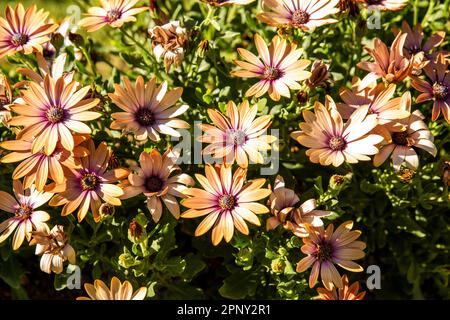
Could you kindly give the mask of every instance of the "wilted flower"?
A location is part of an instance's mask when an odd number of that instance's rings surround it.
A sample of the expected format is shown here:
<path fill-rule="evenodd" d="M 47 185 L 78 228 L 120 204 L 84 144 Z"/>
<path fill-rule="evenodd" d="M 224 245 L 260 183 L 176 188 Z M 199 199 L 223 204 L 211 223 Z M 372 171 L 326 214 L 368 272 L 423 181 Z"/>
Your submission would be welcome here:
<path fill-rule="evenodd" d="M 104 203 L 100 206 L 99 211 L 100 219 L 105 219 L 114 215 L 115 213 L 115 206 L 108 203 Z"/>
<path fill-rule="evenodd" d="M 253 2 L 256 0 L 200 0 L 210 5 L 215 6 L 222 7 L 220 6 L 235 5 L 245 5 Z"/>
<path fill-rule="evenodd" d="M 87 17 L 79 21 L 79 25 L 86 28 L 87 32 L 93 32 L 107 25 L 108 25 L 114 28 L 120 28 L 124 23 L 136 21 L 135 15 L 149 9 L 145 7 L 132 8 L 140 0 L 100 0 L 101 7 L 93 7 L 88 9 Z"/>
<path fill-rule="evenodd" d="M 331 97 L 327 96 L 325 106 L 318 102 L 315 103 L 314 109 L 315 114 L 308 110 L 303 110 L 303 118 L 307 121 L 299 124 L 301 131 L 291 132 L 291 137 L 301 144 L 309 148 L 306 153 L 312 163 L 319 163 L 326 166 L 331 164 L 336 167 L 345 162 L 350 163 L 356 163 L 359 161 L 367 161 L 371 159 L 367 156 L 377 154 L 379 149 L 375 146 L 382 141 L 383 137 L 379 135 L 369 133 L 377 126 L 377 115 L 368 115 L 368 106 L 364 106 L 357 109 L 350 117 L 348 121 L 344 124 L 341 116 L 337 110 L 334 102 Z"/>
<path fill-rule="evenodd" d="M 218 245 L 223 237 L 227 243 L 232 239 L 234 231 L 234 227 L 242 233 L 248 236 L 249 230 L 245 220 L 260 227 L 260 222 L 256 214 L 268 213 L 269 209 L 260 203 L 254 202 L 267 197 L 271 192 L 270 190 L 261 188 L 265 183 L 266 180 L 262 178 L 256 179 L 244 185 L 247 173 L 246 169 L 238 168 L 233 175 L 231 166 L 227 167 L 222 165 L 215 168 L 208 163 L 205 167 L 206 177 L 199 174 L 195 175 L 199 183 L 205 189 L 189 188 L 183 192 L 192 197 L 182 200 L 181 204 L 190 209 L 181 214 L 183 218 L 194 218 L 207 215 L 206 217 L 198 226 L 195 232 L 195 236 L 201 236 L 212 228 L 212 241 L 213 245 Z"/>
<path fill-rule="evenodd" d="M 139 161 L 141 166 L 136 169 L 136 173 L 133 173 L 128 176 L 129 186 L 124 186 L 124 194 L 120 199 L 127 199 L 138 195 L 142 193 L 147 197 L 147 207 L 155 223 L 159 221 L 163 212 L 162 201 L 173 216 L 178 219 L 180 215 L 180 210 L 178 202 L 175 197 L 185 198 L 186 197 L 183 193 L 187 186 L 195 184 L 193 180 L 188 174 L 179 174 L 171 176 L 173 172 L 180 170 L 179 166 L 175 164 L 177 156 L 173 153 L 171 149 L 167 150 L 162 156 L 157 149 L 153 149 L 150 153 L 142 152 L 140 156 Z"/>
<path fill-rule="evenodd" d="M 285 27 L 300 28 L 304 30 L 310 30 L 323 25 L 337 22 L 337 19 L 326 18 L 329 16 L 339 12 L 339 8 L 336 8 L 341 0 L 263 0 L 262 4 L 263 8 L 263 12 L 257 14 L 257 18 L 263 22 L 275 27 Z"/>
<path fill-rule="evenodd" d="M 322 60 L 317 60 L 312 64 L 311 71 L 311 76 L 305 81 L 306 85 L 311 88 L 322 87 L 326 87 L 330 81 L 330 78 L 329 65 L 325 64 Z"/>
<path fill-rule="evenodd" d="M 364 269 L 358 264 L 353 261 L 365 257 L 364 251 L 366 244 L 361 241 L 354 241 L 361 235 L 361 231 L 357 230 L 351 231 L 353 225 L 353 221 L 346 221 L 338 227 L 333 234 L 334 227 L 331 223 L 325 230 L 322 226 L 317 228 L 308 226 L 309 236 L 302 239 L 304 244 L 300 250 L 308 256 L 304 258 L 297 264 L 297 272 L 303 272 L 312 266 L 312 270 L 309 279 L 309 288 L 314 287 L 320 273 L 322 282 L 327 290 L 332 290 L 334 285 L 338 288 L 344 288 L 342 280 L 334 264 L 336 264 L 349 271 L 356 272 L 360 272 Z"/>
<path fill-rule="evenodd" d="M 134 218 L 130 223 L 128 229 L 128 238 L 134 243 L 141 243 L 146 235 L 146 231 L 144 227 L 137 221 Z"/>
<path fill-rule="evenodd" d="M 82 122 L 96 119 L 102 115 L 98 112 L 86 111 L 96 106 L 99 102 L 99 99 L 84 98 L 89 90 L 89 86 L 77 90 L 76 86 L 77 82 L 73 81 L 67 84 L 63 76 L 55 80 L 46 74 L 43 87 L 36 83 L 32 82 L 28 83 L 29 88 L 20 92 L 25 104 L 12 104 L 11 110 L 20 115 L 12 118 L 8 123 L 12 125 L 25 127 L 18 136 L 19 140 L 32 141 L 32 153 L 40 152 L 42 148 L 47 155 L 51 155 L 55 150 L 59 141 L 66 150 L 71 151 L 74 147 L 74 141 L 71 130 L 81 134 L 90 134 L 91 130 L 87 125 Z"/>
<path fill-rule="evenodd" d="M 371 72 L 362 79 L 360 85 L 360 89 L 364 89 L 370 84 L 380 78 L 382 78 L 388 82 L 395 83 L 401 82 L 410 75 L 413 65 L 413 61 L 405 56 L 403 49 L 407 34 L 405 33 L 399 33 L 396 37 L 389 49 L 380 39 L 376 38 L 374 40 L 374 49 L 366 48 L 367 51 L 374 60 L 374 62 L 363 61 L 357 64 L 358 68 Z"/>
<path fill-rule="evenodd" d="M 369 10 L 376 11 L 376 10 L 391 11 L 397 11 L 402 9 L 407 5 L 408 1 L 409 0 L 355 0 L 353 1 L 361 2 L 366 4 Z"/>
<path fill-rule="evenodd" d="M 318 288 L 316 292 L 320 295 L 312 299 L 319 300 L 361 300 L 364 298 L 366 291 L 359 292 L 360 287 L 359 282 L 355 282 L 349 287 L 349 281 L 347 275 L 343 275 L 341 279 L 344 287 L 337 289 L 328 290 L 325 288 Z"/>
<path fill-rule="evenodd" d="M 401 182 L 406 183 L 410 183 L 413 177 L 414 177 L 415 171 L 408 168 L 402 168 L 400 171 L 399 178 Z"/>
<path fill-rule="evenodd" d="M 13 189 L 15 196 L 15 198 L 3 191 L 0 191 L 0 209 L 15 215 L 0 224 L 0 243 L 4 241 L 15 231 L 12 243 L 13 250 L 17 250 L 22 244 L 25 238 L 30 242 L 31 236 L 33 231 L 38 231 L 47 230 L 48 227 L 46 223 L 50 218 L 49 214 L 44 211 L 38 211 L 37 208 L 41 206 L 49 200 L 53 194 L 46 192 L 38 192 L 33 185 L 28 189 L 24 189 L 22 183 L 18 180 L 13 180 Z"/>
<path fill-rule="evenodd" d="M 431 83 L 415 77 L 412 82 L 412 86 L 421 93 L 416 99 L 416 103 L 421 103 L 426 101 L 433 100 L 432 120 L 436 121 L 442 111 L 445 120 L 450 124 L 450 72 L 448 69 L 449 61 L 445 59 L 444 55 L 439 54 L 436 63 L 431 63 L 424 68 L 425 73 L 431 81 Z"/>
<path fill-rule="evenodd" d="M 33 238 L 29 245 L 37 244 L 36 245 L 35 255 L 42 255 L 40 262 L 40 266 L 41 270 L 49 274 L 52 272 L 59 275 L 63 270 L 63 263 L 68 260 L 71 265 L 76 264 L 76 254 L 74 249 L 69 243 L 68 238 L 64 231 L 64 227 L 61 225 L 55 225 L 50 232 L 47 230 L 43 231 L 33 232 Z"/>
<path fill-rule="evenodd" d="M 172 64 L 175 63 L 176 67 L 180 65 L 184 58 L 184 50 L 187 44 L 188 38 L 188 34 L 186 29 L 181 27 L 179 21 L 173 21 L 161 26 L 156 26 L 148 31 L 152 40 L 153 52 L 159 62 L 163 57 L 166 72 L 168 72 Z"/>
<path fill-rule="evenodd" d="M 160 133 L 176 137 L 181 137 L 180 133 L 174 129 L 184 129 L 189 128 L 189 124 L 182 120 L 175 118 L 183 113 L 190 107 L 183 105 L 178 107 L 174 106 L 181 97 L 183 91 L 182 87 L 167 91 L 167 82 L 163 82 L 160 86 L 157 86 L 155 77 L 150 80 L 147 84 L 144 84 L 143 77 L 139 76 L 136 81 L 135 85 L 132 85 L 127 77 L 122 78 L 125 86 L 115 85 L 115 93 L 108 95 L 116 105 L 125 112 L 116 112 L 111 115 L 114 120 L 111 124 L 111 129 L 125 129 L 134 133 L 137 140 L 147 140 L 148 138 L 154 141 L 160 141 Z"/>
<path fill-rule="evenodd" d="M 235 76 L 247 78 L 260 78 L 260 81 L 247 90 L 245 94 L 247 97 L 252 96 L 259 97 L 263 95 L 268 91 L 271 99 L 277 101 L 283 96 L 289 98 L 290 94 L 289 89 L 296 90 L 302 89 L 298 82 L 306 79 L 310 77 L 311 73 L 303 70 L 310 64 L 310 60 L 298 60 L 303 53 L 303 49 L 298 49 L 296 44 L 289 44 L 278 36 L 273 37 L 269 48 L 259 34 L 255 34 L 254 40 L 260 59 L 249 51 L 242 48 L 238 48 L 238 52 L 241 57 L 248 62 L 236 60 L 233 62 L 243 70 L 232 71 L 231 74 Z"/>
<path fill-rule="evenodd" d="M 78 222 L 82 221 L 90 209 L 96 222 L 100 221 L 99 209 L 102 203 L 101 199 L 110 204 L 116 206 L 122 205 L 119 197 L 123 195 L 123 190 L 118 186 L 113 183 L 128 176 L 129 172 L 125 169 L 119 168 L 106 171 L 111 152 L 108 148 L 105 142 L 100 143 L 96 150 L 93 140 L 89 140 L 82 144 L 89 152 L 89 156 L 81 158 L 81 167 L 76 169 L 68 168 L 64 168 L 66 180 L 64 183 L 55 185 L 51 191 L 57 194 L 48 202 L 52 206 L 59 206 L 64 205 L 61 214 L 63 216 L 69 215 L 78 208 Z"/>
<path fill-rule="evenodd" d="M 147 294 L 147 287 L 142 287 L 133 293 L 133 287 L 129 281 L 125 281 L 122 283 L 117 277 L 113 277 L 111 281 L 110 290 L 103 281 L 99 280 L 94 280 L 94 285 L 86 283 L 84 287 L 89 297 L 78 297 L 77 300 L 144 300 Z"/>
<path fill-rule="evenodd" d="M 0 75 L 0 123 L 6 125 L 10 118 L 11 118 L 11 114 L 9 106 L 13 101 L 13 96 L 10 84 L 8 78 L 4 75 Z"/>
<path fill-rule="evenodd" d="M 442 170 L 442 178 L 445 185 L 450 187 L 450 161 L 445 161 Z"/>
<path fill-rule="evenodd" d="M 380 166 L 392 153 L 393 165 L 396 171 L 399 171 L 403 162 L 407 167 L 413 170 L 417 170 L 419 163 L 419 159 L 413 147 L 421 148 L 435 157 L 437 150 L 433 142 L 434 138 L 424 121 L 424 117 L 419 110 L 415 110 L 409 117 L 399 120 L 397 125 L 393 126 L 388 124 L 380 128 L 379 133 L 385 137 L 380 147 L 380 152 L 376 154 L 373 160 L 375 166 Z M 406 111 L 410 112 L 411 106 L 411 99 L 408 91 L 407 102 L 405 105 Z"/>
<path fill-rule="evenodd" d="M 236 105 L 231 100 L 227 105 L 226 114 L 225 116 L 213 109 L 208 109 L 208 113 L 214 125 L 200 124 L 200 128 L 204 131 L 204 135 L 199 137 L 199 141 L 210 144 L 203 150 L 203 154 L 212 154 L 215 159 L 223 159 L 224 163 L 230 165 L 236 160 L 237 164 L 244 168 L 248 167 L 249 160 L 254 163 L 264 163 L 263 155 L 260 153 L 271 149 L 270 144 L 276 140 L 276 137 L 265 134 L 271 123 L 271 118 L 268 114 L 255 119 L 257 112 L 257 104 L 250 108 L 248 101 L 243 101 L 237 109 Z"/>
<path fill-rule="evenodd" d="M 29 54 L 35 51 L 42 52 L 42 45 L 46 42 L 50 40 L 49 36 L 53 31 L 57 29 L 58 25 L 52 23 L 46 24 L 48 13 L 44 12 L 41 8 L 38 12 L 35 4 L 25 10 L 22 4 L 18 4 L 14 10 L 8 5 L 6 6 L 5 13 L 5 18 L 0 17 L 0 59 L 7 55 L 11 55 L 17 52 L 22 52 L 25 54 Z"/>

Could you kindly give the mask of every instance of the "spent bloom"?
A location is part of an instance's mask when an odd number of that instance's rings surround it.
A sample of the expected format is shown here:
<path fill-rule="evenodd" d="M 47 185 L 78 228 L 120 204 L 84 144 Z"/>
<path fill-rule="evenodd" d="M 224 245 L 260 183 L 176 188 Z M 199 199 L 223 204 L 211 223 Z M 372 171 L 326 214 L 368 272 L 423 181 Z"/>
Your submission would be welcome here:
<path fill-rule="evenodd" d="M 258 226 L 260 226 L 260 222 L 256 214 L 261 214 L 269 212 L 269 209 L 256 201 L 266 198 L 272 192 L 268 189 L 261 188 L 265 183 L 266 180 L 262 178 L 255 179 L 245 184 L 247 169 L 238 168 L 233 175 L 231 166 L 220 165 L 215 168 L 208 163 L 205 167 L 206 177 L 200 174 L 195 175 L 203 189 L 195 188 L 189 188 L 183 192 L 190 197 L 182 200 L 181 204 L 190 209 L 181 214 L 183 218 L 194 218 L 202 216 L 206 216 L 203 221 L 199 224 L 195 232 L 195 236 L 201 236 L 212 228 L 212 241 L 213 245 L 218 245 L 224 237 L 226 243 L 232 239 L 235 228 L 245 235 L 249 235 L 249 231 L 246 221 Z"/>
<path fill-rule="evenodd" d="M 397 11 L 402 9 L 408 4 L 408 0 L 353 0 L 355 1 L 365 3 L 369 10 L 375 11 L 379 10 L 386 11 Z"/>
<path fill-rule="evenodd" d="M 337 22 L 337 19 L 328 18 L 328 16 L 338 13 L 340 11 L 338 7 L 340 0 L 263 0 L 262 4 L 263 12 L 257 14 L 257 18 L 263 22 L 276 27 L 285 27 L 300 28 L 304 30 L 311 30 L 317 27 L 328 24 Z"/>
<path fill-rule="evenodd" d="M 230 73 L 234 76 L 248 78 L 258 78 L 261 80 L 248 89 L 245 95 L 247 97 L 252 96 L 259 97 L 268 92 L 272 100 L 278 101 L 281 96 L 290 98 L 290 89 L 295 90 L 300 90 L 301 86 L 298 82 L 306 79 L 310 77 L 311 73 L 303 70 L 310 64 L 310 60 L 299 59 L 303 53 L 303 49 L 297 49 L 296 43 L 288 44 L 287 41 L 275 35 L 268 47 L 260 35 L 255 34 L 254 39 L 259 58 L 247 50 L 242 48 L 238 48 L 238 53 L 245 61 L 234 60 L 234 63 L 241 68 Z"/>
<path fill-rule="evenodd" d="M 299 273 L 303 272 L 312 266 L 309 282 L 310 289 L 314 286 L 320 274 L 321 280 L 327 290 L 332 290 L 334 286 L 342 289 L 344 285 L 335 264 L 349 271 L 356 272 L 360 272 L 364 269 L 352 260 L 362 259 L 365 255 L 364 250 L 366 246 L 365 242 L 355 240 L 361 235 L 361 231 L 357 230 L 351 230 L 353 226 L 353 221 L 347 221 L 343 223 L 333 232 L 334 228 L 331 223 L 326 229 L 319 227 L 318 228 L 307 226 L 309 230 L 309 236 L 302 239 L 304 244 L 300 250 L 308 255 L 298 263 L 296 269 Z"/>
<path fill-rule="evenodd" d="M 152 40 L 153 52 L 158 62 L 163 59 L 166 72 L 168 72 L 172 64 L 179 66 L 184 58 L 185 47 L 186 47 L 188 40 L 188 33 L 186 29 L 180 26 L 179 21 L 172 21 L 161 26 L 156 26 L 148 31 Z"/>
<path fill-rule="evenodd" d="M 359 161 L 366 161 L 370 160 L 369 156 L 378 153 L 378 148 L 375 146 L 382 141 L 383 137 L 379 135 L 369 133 L 378 125 L 377 116 L 373 114 L 368 116 L 368 106 L 364 106 L 359 108 L 353 113 L 345 124 L 334 103 L 331 97 L 327 96 L 325 106 L 318 102 L 315 103 L 314 109 L 314 113 L 308 110 L 303 110 L 303 117 L 306 122 L 300 123 L 300 129 L 302 130 L 291 133 L 291 137 L 301 144 L 309 148 L 306 153 L 311 162 L 320 164 L 326 166 L 331 164 L 336 167 L 345 162 L 350 163 L 356 163 Z"/>
<path fill-rule="evenodd" d="M 8 4 L 5 10 L 5 18 L 0 17 L 0 58 L 20 52 L 25 54 L 29 54 L 35 51 L 42 52 L 43 48 L 42 45 L 50 40 L 50 34 L 57 29 L 58 25 L 51 23 L 46 23 L 48 14 L 42 10 L 37 11 L 36 5 L 33 5 L 25 10 L 22 4 L 18 4 L 13 10 Z"/>
<path fill-rule="evenodd" d="M 48 230 L 33 232 L 33 238 L 29 245 L 36 245 L 35 254 L 41 256 L 40 265 L 41 270 L 49 274 L 52 272 L 59 275 L 63 270 L 63 265 L 65 261 L 69 261 L 73 266 L 76 262 L 76 252 L 70 244 L 67 236 L 62 225 L 55 225 L 50 231 Z"/>
<path fill-rule="evenodd" d="M 312 299 L 319 300 L 362 300 L 366 293 L 365 291 L 359 292 L 360 287 L 359 282 L 355 282 L 351 285 L 349 285 L 349 281 L 347 275 L 343 275 L 341 279 L 342 279 L 343 287 L 338 289 L 327 290 L 326 288 L 318 288 L 317 291 L 319 295 Z"/>
<path fill-rule="evenodd" d="M 322 87 L 326 87 L 330 81 L 330 77 L 331 75 L 329 71 L 329 65 L 325 63 L 321 60 L 317 60 L 313 62 L 311 69 L 311 75 L 305 82 L 306 85 L 311 88 Z"/>
<path fill-rule="evenodd" d="M 144 300 L 147 294 L 147 287 L 142 287 L 134 292 L 133 287 L 129 281 L 125 281 L 122 283 L 117 277 L 113 277 L 111 281 L 110 289 L 102 280 L 95 280 L 93 285 L 88 283 L 85 284 L 84 287 L 89 297 L 78 297 L 77 300 Z"/>
<path fill-rule="evenodd" d="M 234 5 L 244 5 L 249 4 L 255 1 L 256 0 L 200 0 L 210 5 L 219 7 L 223 6 Z"/>
<path fill-rule="evenodd" d="M 214 158 L 223 160 L 225 164 L 230 165 L 236 161 L 238 165 L 244 168 L 248 167 L 249 160 L 254 163 L 264 163 L 264 158 L 260 151 L 266 151 L 271 149 L 271 143 L 275 141 L 276 137 L 265 134 L 271 123 L 271 116 L 267 115 L 256 117 L 257 111 L 257 105 L 250 107 L 248 101 L 241 102 L 239 108 L 231 100 L 227 105 L 226 116 L 213 109 L 209 109 L 208 113 L 214 125 L 204 124 L 200 124 L 200 128 L 204 131 L 204 135 L 199 137 L 199 141 L 210 144 L 203 150 L 203 154 L 212 154 Z"/>
<path fill-rule="evenodd" d="M 135 4 L 140 0 L 100 0 L 101 7 L 92 7 L 88 9 L 87 17 L 79 21 L 79 25 L 85 28 L 89 32 L 93 32 L 107 25 L 108 25 L 114 28 L 120 28 L 124 23 L 137 21 L 135 15 L 140 13 L 148 9 L 148 7 L 142 7 L 134 8 Z"/>
<path fill-rule="evenodd" d="M 120 199 L 127 199 L 138 195 L 142 193 L 147 197 L 147 207 L 154 221 L 157 222 L 160 220 L 163 210 L 162 204 L 163 202 L 171 214 L 177 219 L 180 217 L 180 209 L 176 197 L 187 198 L 183 193 L 186 187 L 194 184 L 193 178 L 186 174 L 171 174 L 181 169 L 176 164 L 177 157 L 170 148 L 162 156 L 156 148 L 148 153 L 142 152 L 139 159 L 140 166 L 134 170 L 137 173 L 131 173 L 128 177 L 129 184 L 124 187 L 124 194 Z"/>
<path fill-rule="evenodd" d="M 36 210 L 50 199 L 53 194 L 46 192 L 38 192 L 33 185 L 28 189 L 24 189 L 22 183 L 18 180 L 13 180 L 13 189 L 15 198 L 4 191 L 0 191 L 0 209 L 13 214 L 13 217 L 9 218 L 0 224 L 0 243 L 4 241 L 15 231 L 12 242 L 13 250 L 17 250 L 22 244 L 25 238 L 30 242 L 33 231 L 47 230 L 48 227 L 46 223 L 50 218 L 49 214 L 44 211 Z"/>
<path fill-rule="evenodd" d="M 124 129 L 134 133 L 137 140 L 145 140 L 160 141 L 160 134 L 165 134 L 176 137 L 180 137 L 180 133 L 174 129 L 190 128 L 188 123 L 175 117 L 184 113 L 189 107 L 186 105 L 174 106 L 181 97 L 183 90 L 182 88 L 176 88 L 172 90 L 168 90 L 166 80 L 159 87 L 156 83 L 155 77 L 145 84 L 143 77 L 139 76 L 133 86 L 127 77 L 123 77 L 124 87 L 116 84 L 114 94 L 109 94 L 109 96 L 116 105 L 125 112 L 114 112 L 111 115 L 114 120 L 111 124 L 111 129 Z"/>

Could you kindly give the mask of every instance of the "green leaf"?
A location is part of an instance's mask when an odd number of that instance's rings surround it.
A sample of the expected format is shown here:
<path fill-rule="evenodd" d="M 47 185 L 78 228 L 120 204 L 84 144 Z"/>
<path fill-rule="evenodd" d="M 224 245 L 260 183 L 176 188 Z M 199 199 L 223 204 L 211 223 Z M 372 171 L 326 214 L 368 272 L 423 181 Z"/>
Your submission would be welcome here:
<path fill-rule="evenodd" d="M 259 276 L 253 272 L 236 272 L 224 280 L 223 284 L 219 290 L 219 292 L 223 297 L 231 299 L 242 299 L 249 296 L 253 296 L 255 294 Z"/>

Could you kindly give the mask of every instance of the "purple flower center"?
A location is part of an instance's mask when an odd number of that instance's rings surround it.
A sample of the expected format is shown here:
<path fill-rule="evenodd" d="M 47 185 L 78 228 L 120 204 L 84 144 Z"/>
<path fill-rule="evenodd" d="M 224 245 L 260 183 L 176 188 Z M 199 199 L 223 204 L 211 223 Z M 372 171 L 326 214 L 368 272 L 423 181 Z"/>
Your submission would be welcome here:
<path fill-rule="evenodd" d="M 271 66 L 266 66 L 263 74 L 264 79 L 269 80 L 275 80 L 279 79 L 282 75 L 282 74 L 281 70 L 275 67 Z"/>
<path fill-rule="evenodd" d="M 144 108 L 141 108 L 136 111 L 135 116 L 136 121 L 142 126 L 147 127 L 153 125 L 155 120 L 153 113 L 149 108 Z"/>
<path fill-rule="evenodd" d="M 323 239 L 317 246 L 316 258 L 321 262 L 328 261 L 332 260 L 333 256 L 333 252 L 334 250 L 333 246 L 330 241 Z"/>
<path fill-rule="evenodd" d="M 334 151 L 339 151 L 344 149 L 346 145 L 346 141 L 341 137 L 338 137 L 334 136 L 336 137 L 331 137 L 329 141 L 329 147 Z"/>
<path fill-rule="evenodd" d="M 15 216 L 24 219 L 28 219 L 30 216 L 32 212 L 32 207 L 28 205 L 24 204 L 23 204 L 15 210 Z"/>
<path fill-rule="evenodd" d="M 52 106 L 47 110 L 46 115 L 46 116 L 49 122 L 54 123 L 58 123 L 64 120 L 65 116 L 65 112 L 63 108 L 56 106 Z"/>
<path fill-rule="evenodd" d="M 220 196 L 218 200 L 219 207 L 222 209 L 226 210 L 230 210 L 234 208 L 236 203 L 236 200 L 234 196 L 229 194 L 225 194 L 221 196 Z"/>
<path fill-rule="evenodd" d="M 151 177 L 147 177 L 145 181 L 145 186 L 148 192 L 156 192 L 161 191 L 161 190 L 163 186 L 163 182 L 161 178 L 157 176 L 149 176 Z"/>
<path fill-rule="evenodd" d="M 117 20 L 121 17 L 122 14 L 120 10 L 116 9 L 112 9 L 108 11 L 106 17 L 109 22 L 113 22 Z"/>
<path fill-rule="evenodd" d="M 81 186 L 83 191 L 90 190 L 95 190 L 99 184 L 99 180 L 97 176 L 93 173 L 88 173 L 84 175 L 80 182 Z"/>
<path fill-rule="evenodd" d="M 229 138 L 235 145 L 240 146 L 244 144 L 245 143 L 247 139 L 246 135 L 243 131 L 239 130 L 234 130 L 236 131 L 231 131 L 229 135 Z"/>
<path fill-rule="evenodd" d="M 27 43 L 29 38 L 28 37 L 26 34 L 20 33 L 15 33 L 11 38 L 11 40 L 12 44 L 16 46 L 20 46 L 25 44 Z"/>
<path fill-rule="evenodd" d="M 397 145 L 405 146 L 409 146 L 411 145 L 410 142 L 409 135 L 407 131 L 402 131 L 404 132 L 394 132 L 392 135 L 392 141 Z"/>
<path fill-rule="evenodd" d="M 292 14 L 291 23 L 295 26 L 303 25 L 307 23 L 310 20 L 310 16 L 306 11 L 298 9 Z"/>
<path fill-rule="evenodd" d="M 441 83 L 437 82 L 435 83 L 434 83 L 432 87 L 433 95 L 434 95 L 436 99 L 443 100 L 444 100 L 448 97 L 449 89 L 448 87 Z"/>

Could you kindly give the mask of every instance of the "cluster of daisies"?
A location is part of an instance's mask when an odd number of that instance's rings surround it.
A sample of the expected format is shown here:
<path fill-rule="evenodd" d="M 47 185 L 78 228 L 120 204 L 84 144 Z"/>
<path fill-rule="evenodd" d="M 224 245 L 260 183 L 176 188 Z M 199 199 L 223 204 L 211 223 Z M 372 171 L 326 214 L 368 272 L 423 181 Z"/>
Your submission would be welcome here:
<path fill-rule="evenodd" d="M 231 241 L 235 230 L 249 235 L 248 223 L 260 226 L 259 214 L 271 213 L 266 225 L 267 231 L 281 226 L 301 238 L 304 244 L 301 249 L 306 256 L 297 263 L 297 273 L 311 268 L 309 286 L 314 288 L 320 275 L 324 288 L 318 289 L 320 299 L 363 299 L 358 283 L 349 285 L 347 275 L 341 276 L 335 265 L 348 271 L 360 272 L 364 269 L 354 261 L 364 257 L 365 243 L 357 240 L 362 232 L 353 229 L 353 221 L 344 222 L 334 230 L 332 223 L 325 227 L 322 219 L 331 213 L 318 209 L 314 198 L 300 204 L 298 194 L 285 186 L 283 178 L 277 175 L 273 188 L 264 188 L 266 178 L 247 179 L 247 170 L 250 164 L 264 163 L 264 153 L 270 150 L 277 137 L 266 134 L 272 122 L 269 115 L 257 116 L 257 107 L 245 100 L 237 105 L 230 100 L 224 113 L 216 109 L 208 109 L 210 124 L 201 124 L 202 135 L 197 139 L 206 145 L 202 152 L 215 160 L 216 164 L 206 164 L 204 174 L 195 174 L 195 180 L 177 166 L 178 152 L 169 148 L 162 154 L 156 149 L 140 153 L 138 165 L 122 169 L 115 160 L 106 142 L 94 143 L 88 123 L 95 123 L 102 115 L 98 106 L 100 102 L 90 88 L 77 82 L 74 71 L 65 71 L 66 56 L 62 54 L 49 62 L 41 55 L 58 26 L 48 20 L 48 14 L 32 6 L 26 9 L 20 4 L 14 8 L 7 6 L 4 17 L 0 18 L 0 57 L 21 53 L 35 55 L 39 71 L 24 68 L 17 71 L 29 80 L 14 84 L 21 94 L 15 97 L 6 77 L 2 77 L 0 85 L 2 100 L 1 121 L 16 134 L 16 140 L 0 142 L 0 147 L 10 152 L 0 159 L 1 163 L 18 163 L 12 175 L 14 196 L 0 190 L 0 209 L 12 215 L 0 224 L 0 243 L 12 236 L 12 249 L 18 250 L 25 240 L 36 247 L 36 254 L 41 256 L 41 268 L 44 272 L 62 273 L 65 261 L 75 265 L 76 256 L 62 225 L 49 226 L 50 214 L 39 209 L 44 203 L 61 208 L 61 216 L 67 216 L 76 212 L 80 224 L 90 211 L 95 221 L 100 223 L 104 212 L 109 212 L 125 200 L 143 194 L 149 213 L 157 224 L 166 208 L 177 219 L 203 217 L 194 234 L 198 237 L 211 230 L 212 245 Z M 299 130 L 290 135 L 308 149 L 306 153 L 311 162 L 335 166 L 373 159 L 374 165 L 379 167 L 391 154 L 396 171 L 406 166 L 414 170 L 418 167 L 417 147 L 436 155 L 433 138 L 419 110 L 412 110 L 412 99 L 409 91 L 395 98 L 396 84 L 411 78 L 413 87 L 421 93 L 415 103 L 434 100 L 432 120 L 437 120 L 441 112 L 450 124 L 450 103 L 447 53 L 438 49 L 445 36 L 443 32 L 436 33 L 424 43 L 420 25 L 412 29 L 405 22 L 389 48 L 379 39 L 374 40 L 374 49 L 367 49 L 373 60 L 360 62 L 358 67 L 369 72 L 363 79 L 353 78 L 351 89 L 342 87 L 338 104 L 328 95 L 324 104 L 316 102 L 313 110 L 305 110 Z M 137 142 L 158 141 L 164 136 L 180 137 L 179 129 L 189 129 L 190 125 L 179 117 L 190 107 L 179 103 L 183 88 L 168 88 L 167 82 L 158 84 L 155 77 L 146 82 L 141 75 L 133 82 L 125 76 L 108 97 L 120 111 L 112 113 L 111 129 L 131 133 Z M 268 45 L 259 34 L 254 35 L 257 54 L 239 47 L 238 53 L 243 60 L 234 61 L 238 68 L 232 72 L 232 76 L 260 79 L 246 91 L 245 96 L 258 98 L 266 94 L 275 101 L 291 97 L 291 91 L 303 89 L 301 83 L 313 88 L 322 85 L 329 79 L 328 65 L 316 60 L 309 71 L 310 60 L 301 59 L 304 50 L 280 36 L 275 36 Z M 279 28 L 294 28 L 307 31 L 323 25 L 338 22 L 332 16 L 358 5 L 350 1 L 328 0 L 262 0 L 263 10 L 257 16 L 261 22 Z M 149 29 L 153 53 L 158 61 L 163 61 L 166 72 L 183 61 L 189 33 L 177 20 Z M 119 28 L 125 23 L 135 21 L 136 15 L 154 7 L 135 7 L 138 0 L 100 0 L 101 7 L 91 8 L 79 24 L 91 33 L 105 26 Z M 133 293 L 132 284 L 113 278 L 110 289 L 100 280 L 85 286 L 90 299 L 144 299 L 147 291 L 144 287 Z M 404 0 L 363 1 L 370 9 L 399 10 L 407 4 Z M 202 0 L 213 6 L 250 4 L 255 0 Z"/>

